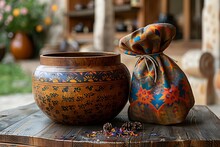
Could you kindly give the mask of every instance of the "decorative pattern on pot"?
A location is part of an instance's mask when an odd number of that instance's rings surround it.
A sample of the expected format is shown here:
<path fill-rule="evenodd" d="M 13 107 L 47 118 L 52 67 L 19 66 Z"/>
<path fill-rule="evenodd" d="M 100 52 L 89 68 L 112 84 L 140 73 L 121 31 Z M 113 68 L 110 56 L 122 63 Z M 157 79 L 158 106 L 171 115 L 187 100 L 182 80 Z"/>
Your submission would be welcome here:
<path fill-rule="evenodd" d="M 45 114 L 54 121 L 67 124 L 73 124 L 80 125 L 101 123 L 109 121 L 115 117 L 123 108 L 128 100 L 130 75 L 127 69 L 120 61 L 120 57 L 118 54 L 102 53 L 60 53 L 58 58 L 58 54 L 41 55 L 41 65 L 38 67 L 33 75 L 33 91 L 36 103 Z M 89 62 L 92 57 L 96 62 Z M 50 62 L 51 58 L 54 62 Z M 111 59 L 110 62 L 105 61 Z M 71 61 L 72 65 L 68 65 Z M 66 63 L 61 61 L 67 61 Z"/>
<path fill-rule="evenodd" d="M 35 74 L 40 76 L 36 76 L 35 79 L 36 80 L 43 82 L 48 82 L 57 83 L 55 82 L 64 83 L 77 83 L 94 82 L 113 81 L 127 78 L 125 74 L 124 75 L 124 70 L 117 69 L 119 70 L 107 71 L 100 71 L 82 72 L 62 72 L 64 73 L 56 72 L 52 72 L 36 71 Z"/>

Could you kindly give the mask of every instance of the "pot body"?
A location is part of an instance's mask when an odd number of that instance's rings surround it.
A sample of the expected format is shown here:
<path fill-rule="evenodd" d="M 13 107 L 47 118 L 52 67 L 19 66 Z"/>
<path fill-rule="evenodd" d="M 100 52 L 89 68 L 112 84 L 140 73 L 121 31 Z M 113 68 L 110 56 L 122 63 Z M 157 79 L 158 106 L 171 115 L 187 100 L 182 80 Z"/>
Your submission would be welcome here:
<path fill-rule="evenodd" d="M 50 118 L 55 121 L 66 124 L 82 125 L 99 123 L 108 121 L 114 118 L 123 108 L 127 102 L 129 93 L 129 87 L 130 75 L 127 69 L 120 61 L 120 55 L 116 54 L 102 53 L 54 53 L 56 54 L 41 55 L 40 59 L 41 65 L 36 70 L 33 75 L 33 92 L 35 100 L 40 109 Z"/>
<path fill-rule="evenodd" d="M 22 32 L 17 32 L 13 38 L 12 39 L 10 45 L 10 49 L 12 54 L 16 60 L 23 59 L 30 59 L 33 55 L 33 47 L 32 42 L 28 36 L 28 35 Z"/>

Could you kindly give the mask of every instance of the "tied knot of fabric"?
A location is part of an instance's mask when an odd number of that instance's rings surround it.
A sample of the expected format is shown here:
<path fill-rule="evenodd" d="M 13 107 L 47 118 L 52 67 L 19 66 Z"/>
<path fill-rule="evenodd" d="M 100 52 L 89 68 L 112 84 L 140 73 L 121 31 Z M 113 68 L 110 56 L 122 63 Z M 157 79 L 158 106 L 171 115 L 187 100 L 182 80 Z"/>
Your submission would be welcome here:
<path fill-rule="evenodd" d="M 153 59 L 155 58 L 151 56 L 154 55 L 161 54 L 159 53 L 155 54 L 145 55 L 136 55 L 136 58 L 139 58 L 136 64 L 135 67 L 137 64 L 138 63 L 139 63 L 140 60 L 144 60 L 146 66 L 148 71 L 150 71 L 149 67 L 148 62 L 149 61 L 152 63 L 154 71 L 155 78 L 154 79 L 154 83 L 156 83 L 157 79 L 157 68 L 159 65 L 157 61 L 158 60 Z"/>
<path fill-rule="evenodd" d="M 138 61 L 137 61 L 135 66 L 138 65 L 136 64 L 140 62 L 139 61 L 144 59 L 144 61 L 148 71 L 150 71 L 149 66 L 147 61 L 150 61 L 152 63 L 154 71 L 155 78 L 154 79 L 154 83 L 156 83 L 158 75 L 157 72 L 157 67 L 159 67 L 159 64 L 157 60 L 153 58 L 155 57 L 152 56 L 163 54 L 162 52 L 158 53 L 157 53 L 145 55 L 136 55 L 136 58 L 139 58 Z M 172 58 L 167 56 L 169 59 L 176 63 L 178 62 L 176 60 Z"/>

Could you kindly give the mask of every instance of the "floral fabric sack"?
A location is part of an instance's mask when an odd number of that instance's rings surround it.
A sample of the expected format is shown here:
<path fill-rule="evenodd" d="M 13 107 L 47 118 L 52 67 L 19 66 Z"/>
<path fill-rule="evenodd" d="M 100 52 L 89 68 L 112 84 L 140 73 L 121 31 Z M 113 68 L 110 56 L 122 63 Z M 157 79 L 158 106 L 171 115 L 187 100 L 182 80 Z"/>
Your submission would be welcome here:
<path fill-rule="evenodd" d="M 135 56 L 139 58 L 135 66 L 132 77 L 130 95 L 129 99 L 130 103 L 129 109 L 128 111 L 129 119 L 135 121 L 139 121 L 147 123 L 151 123 L 164 124 L 164 125 L 180 123 L 184 121 L 189 111 L 194 104 L 194 99 L 192 91 L 189 83 L 184 73 L 172 59 L 162 52 L 168 47 L 175 35 L 176 31 L 175 27 L 173 25 L 164 23 L 160 23 L 158 24 L 152 24 L 145 27 L 141 28 L 130 34 L 126 36 L 121 39 L 119 45 L 125 54 L 131 55 Z"/>

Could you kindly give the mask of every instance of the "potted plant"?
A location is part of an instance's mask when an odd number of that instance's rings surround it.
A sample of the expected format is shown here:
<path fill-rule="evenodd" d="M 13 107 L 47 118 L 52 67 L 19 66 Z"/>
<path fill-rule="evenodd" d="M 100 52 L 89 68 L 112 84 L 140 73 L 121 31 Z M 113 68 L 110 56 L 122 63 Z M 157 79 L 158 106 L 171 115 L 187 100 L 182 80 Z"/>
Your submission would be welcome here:
<path fill-rule="evenodd" d="M 38 53 L 43 44 L 44 43 L 47 32 L 53 21 L 54 12 L 57 11 L 57 5 L 51 3 L 50 10 L 51 11 L 47 11 L 47 5 L 39 2 L 38 0 L 0 0 L 0 33 L 5 32 L 6 32 L 8 37 L 11 39 L 9 44 L 10 50 L 13 55 L 16 59 L 26 59 L 31 58 L 34 54 Z"/>

